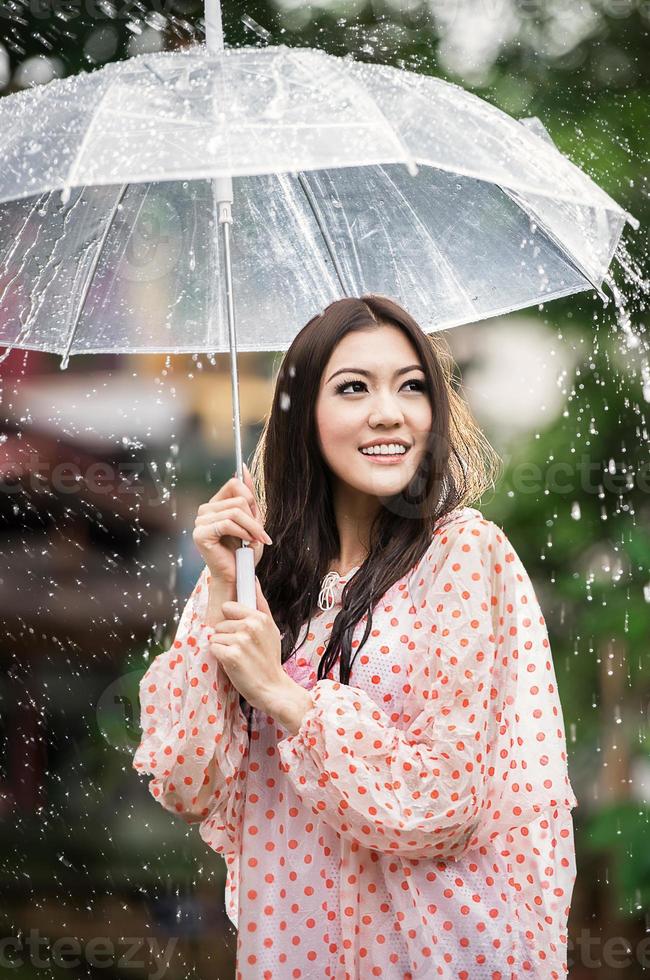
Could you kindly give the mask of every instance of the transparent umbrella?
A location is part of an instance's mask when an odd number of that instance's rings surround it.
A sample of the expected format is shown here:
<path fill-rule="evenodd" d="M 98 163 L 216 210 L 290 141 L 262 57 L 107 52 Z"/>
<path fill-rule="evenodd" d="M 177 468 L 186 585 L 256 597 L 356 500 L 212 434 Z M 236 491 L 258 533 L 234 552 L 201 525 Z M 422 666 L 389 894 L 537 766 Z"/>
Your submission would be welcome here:
<path fill-rule="evenodd" d="M 236 473 L 243 478 L 236 351 L 285 350 L 302 324 L 318 309 L 341 296 L 375 291 L 397 298 L 429 332 L 482 319 L 588 289 L 600 289 L 626 221 L 639 223 L 556 149 L 538 119 L 516 120 L 456 85 L 432 77 L 329 55 L 320 50 L 282 47 L 224 49 L 219 5 L 207 0 L 206 43 L 176 52 L 143 55 L 0 100 L 0 344 L 61 354 L 63 368 L 71 355 L 105 352 L 230 352 Z M 253 550 L 244 546 L 237 551 L 238 599 L 255 607 Z"/>

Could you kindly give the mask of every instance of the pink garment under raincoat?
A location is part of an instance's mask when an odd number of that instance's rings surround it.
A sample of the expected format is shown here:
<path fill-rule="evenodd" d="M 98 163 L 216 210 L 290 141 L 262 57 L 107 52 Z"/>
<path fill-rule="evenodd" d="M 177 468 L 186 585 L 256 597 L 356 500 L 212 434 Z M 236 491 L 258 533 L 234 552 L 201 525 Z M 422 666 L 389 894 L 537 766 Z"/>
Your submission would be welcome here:
<path fill-rule="evenodd" d="M 425 980 L 555 980 L 566 975 L 567 919 L 576 872 L 571 809 L 577 805 L 568 776 L 564 724 L 546 626 L 529 577 L 504 532 L 474 508 L 457 508 L 438 526 L 422 559 L 387 591 L 375 609 L 371 634 L 353 663 L 350 685 L 340 684 L 333 673 L 316 682 L 316 671 L 353 568 L 334 588 L 335 607 L 312 617 L 306 642 L 283 667 L 297 682 L 312 693 L 313 703 L 293 736 L 262 710 L 253 713 L 250 743 L 237 691 L 207 648 L 211 629 L 205 623 L 209 575 L 205 568 L 186 606 L 171 649 L 156 657 L 140 682 L 142 741 L 132 762 L 137 771 L 153 775 L 148 788 L 162 806 L 189 823 L 198 823 L 200 836 L 227 863 L 226 908 L 237 931 L 237 977 L 243 980 L 282 980 L 302 978 Z M 365 616 L 353 633 L 353 656 L 363 634 Z"/>

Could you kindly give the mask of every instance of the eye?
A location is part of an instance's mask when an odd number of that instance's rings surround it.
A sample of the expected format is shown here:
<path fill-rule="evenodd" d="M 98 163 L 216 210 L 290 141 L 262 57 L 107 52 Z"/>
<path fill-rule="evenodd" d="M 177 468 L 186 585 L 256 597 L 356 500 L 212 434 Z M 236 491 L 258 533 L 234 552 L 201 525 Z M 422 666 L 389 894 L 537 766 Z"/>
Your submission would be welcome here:
<path fill-rule="evenodd" d="M 346 380 L 348 381 L 343 381 L 336 386 L 336 392 L 341 394 L 344 390 L 346 388 L 353 385 L 360 385 L 365 386 L 365 382 L 357 380 Z"/>
<path fill-rule="evenodd" d="M 365 387 L 366 383 L 363 381 L 352 379 L 345 380 L 336 386 L 336 393 L 342 393 L 348 387 L 354 385 L 360 385 Z M 402 386 L 407 385 L 416 385 L 416 390 L 421 391 L 425 391 L 425 384 L 421 379 L 413 378 L 405 382 Z"/>

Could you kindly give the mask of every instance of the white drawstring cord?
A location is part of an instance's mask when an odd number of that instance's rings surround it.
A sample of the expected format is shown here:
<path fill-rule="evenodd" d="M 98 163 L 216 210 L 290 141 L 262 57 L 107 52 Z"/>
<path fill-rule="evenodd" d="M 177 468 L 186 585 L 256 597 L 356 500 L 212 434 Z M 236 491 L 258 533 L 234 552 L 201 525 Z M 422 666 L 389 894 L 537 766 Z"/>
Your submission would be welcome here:
<path fill-rule="evenodd" d="M 321 590 L 318 597 L 318 607 L 324 611 L 331 609 L 334 604 L 334 588 L 340 578 L 337 572 L 328 572 L 324 577 L 321 583 Z"/>

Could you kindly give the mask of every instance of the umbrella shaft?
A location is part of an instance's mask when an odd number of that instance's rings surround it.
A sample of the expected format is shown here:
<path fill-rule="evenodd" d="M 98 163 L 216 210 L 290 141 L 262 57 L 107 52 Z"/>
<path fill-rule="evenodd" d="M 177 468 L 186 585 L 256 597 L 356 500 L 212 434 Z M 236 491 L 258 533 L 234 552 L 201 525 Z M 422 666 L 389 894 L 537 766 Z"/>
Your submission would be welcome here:
<path fill-rule="evenodd" d="M 206 34 L 206 45 L 209 50 L 214 51 L 224 51 L 224 41 L 220 0 L 206 0 L 204 13 Z"/>
<path fill-rule="evenodd" d="M 229 203 L 227 210 L 223 207 L 223 202 L 219 202 L 219 219 L 222 229 L 225 278 L 229 336 L 231 379 L 233 428 L 235 445 L 236 465 L 236 473 L 238 478 L 243 481 L 243 460 L 241 438 L 241 424 L 239 398 L 236 339 L 235 320 L 230 243 L 230 232 L 232 220 Z"/>

